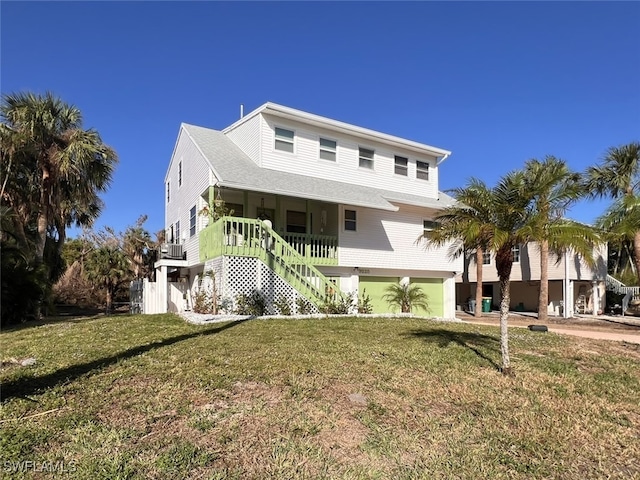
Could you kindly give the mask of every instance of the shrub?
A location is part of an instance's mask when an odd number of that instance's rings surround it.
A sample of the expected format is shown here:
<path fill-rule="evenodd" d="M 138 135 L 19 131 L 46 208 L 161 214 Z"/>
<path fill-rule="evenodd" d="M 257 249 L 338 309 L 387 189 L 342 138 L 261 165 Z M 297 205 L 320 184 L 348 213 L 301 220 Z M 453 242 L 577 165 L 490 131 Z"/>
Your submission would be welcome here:
<path fill-rule="evenodd" d="M 296 300 L 297 313 L 301 315 L 305 315 L 313 313 L 313 308 L 310 302 L 303 297 L 298 296 Z"/>
<path fill-rule="evenodd" d="M 418 308 L 429 312 L 428 301 L 428 297 L 418 285 L 407 283 L 396 283 L 386 288 L 383 298 L 392 308 L 399 307 L 402 313 L 411 313 L 414 308 Z"/>
<path fill-rule="evenodd" d="M 321 312 L 327 314 L 350 314 L 353 306 L 353 300 L 351 296 L 341 296 L 336 299 L 328 297 L 325 302 L 320 309 Z"/>
<path fill-rule="evenodd" d="M 263 316 L 266 311 L 266 300 L 262 293 L 257 290 L 253 290 L 251 294 L 240 294 L 236 296 L 236 308 L 235 313 L 240 315 Z"/>
<path fill-rule="evenodd" d="M 280 295 L 276 301 L 274 302 L 274 306 L 278 311 L 281 315 L 285 315 L 288 316 L 292 314 L 292 308 L 290 303 L 286 296 Z"/>
<path fill-rule="evenodd" d="M 366 294 L 366 289 L 363 288 L 362 295 L 358 297 L 357 304 L 358 313 L 367 314 L 371 314 L 373 311 L 373 307 L 371 304 L 371 300 L 370 296 Z"/>

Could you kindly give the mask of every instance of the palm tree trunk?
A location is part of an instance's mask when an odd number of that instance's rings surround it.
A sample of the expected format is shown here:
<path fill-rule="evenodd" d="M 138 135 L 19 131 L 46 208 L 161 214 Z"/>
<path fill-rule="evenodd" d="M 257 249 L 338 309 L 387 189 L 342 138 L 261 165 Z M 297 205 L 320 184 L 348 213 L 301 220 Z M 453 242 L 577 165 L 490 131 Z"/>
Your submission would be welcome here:
<path fill-rule="evenodd" d="M 482 317 L 482 310 L 483 284 L 483 250 L 479 247 L 476 251 L 476 291 L 475 296 L 476 302 L 475 313 L 475 317 Z"/>
<path fill-rule="evenodd" d="M 538 316 L 538 321 L 548 321 L 548 302 L 549 294 L 548 267 L 549 247 L 549 243 L 547 239 L 540 241 L 540 289 L 539 293 Z"/>
<path fill-rule="evenodd" d="M 640 231 L 636 231 L 634 235 L 634 262 L 636 269 L 636 274 L 638 277 L 638 285 L 640 285 Z"/>
<path fill-rule="evenodd" d="M 43 262 L 44 252 L 48 222 L 49 203 L 50 191 L 50 173 L 48 168 L 43 167 L 42 172 L 42 185 L 40 193 L 39 210 L 37 221 L 36 255 L 36 262 L 41 263 Z"/>
<path fill-rule="evenodd" d="M 508 339 L 508 321 L 510 302 L 510 281 L 509 276 L 505 277 L 500 276 L 500 283 L 501 298 L 500 307 L 500 345 L 502 360 L 502 373 L 505 375 L 511 375 L 512 373 L 510 363 Z"/>
<path fill-rule="evenodd" d="M 501 335 L 500 344 L 502 359 L 502 373 L 505 375 L 513 375 L 510 364 L 508 341 L 508 321 L 510 302 L 510 278 L 513 262 L 513 256 L 510 244 L 505 245 L 496 252 L 496 267 L 500 282 L 500 293 L 501 297 L 500 308 L 500 329 Z"/>

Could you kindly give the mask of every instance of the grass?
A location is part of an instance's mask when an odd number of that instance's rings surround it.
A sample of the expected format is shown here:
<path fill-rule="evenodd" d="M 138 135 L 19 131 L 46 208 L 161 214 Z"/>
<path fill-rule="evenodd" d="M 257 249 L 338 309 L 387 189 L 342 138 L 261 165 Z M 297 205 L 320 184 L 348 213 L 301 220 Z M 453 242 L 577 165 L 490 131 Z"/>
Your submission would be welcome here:
<path fill-rule="evenodd" d="M 53 478 L 52 466 L 66 467 L 66 478 L 107 479 L 150 478 L 154 479 L 195 478 L 221 479 L 306 478 L 321 479 L 514 478 L 531 479 L 640 478 L 640 350 L 637 345 L 572 338 L 519 330 L 510 332 L 515 378 L 499 375 L 499 338 L 497 328 L 413 319 L 332 318 L 307 320 L 259 320 L 203 326 L 189 325 L 174 315 L 102 317 L 57 322 L 2 331 L 2 407 L 0 415 L 0 474 L 6 478 Z M 13 359 L 37 358 L 34 366 L 19 367 Z"/>

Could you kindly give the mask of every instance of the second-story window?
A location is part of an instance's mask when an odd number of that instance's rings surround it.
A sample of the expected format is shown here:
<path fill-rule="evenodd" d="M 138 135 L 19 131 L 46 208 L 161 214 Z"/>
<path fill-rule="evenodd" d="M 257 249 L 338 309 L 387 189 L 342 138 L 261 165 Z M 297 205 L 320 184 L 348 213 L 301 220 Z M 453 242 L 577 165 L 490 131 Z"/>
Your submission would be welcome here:
<path fill-rule="evenodd" d="M 331 140 L 323 138 L 319 138 L 319 157 L 325 160 L 336 161 L 336 153 L 337 145 L 336 141 Z"/>
<path fill-rule="evenodd" d="M 434 221 L 430 220 L 423 220 L 423 233 L 426 234 L 427 232 L 435 230 L 438 226 L 438 223 Z"/>
<path fill-rule="evenodd" d="M 429 180 L 429 163 L 420 161 L 416 161 L 416 177 L 419 179 L 425 180 Z"/>
<path fill-rule="evenodd" d="M 364 148 L 360 147 L 359 150 L 359 166 L 365 168 L 370 169 L 374 169 L 374 150 Z"/>
<path fill-rule="evenodd" d="M 394 170 L 395 174 L 404 176 L 408 176 L 408 159 L 404 157 L 398 156 L 396 154 L 395 159 L 395 168 Z"/>
<path fill-rule="evenodd" d="M 294 133 L 293 131 L 277 127 L 275 129 L 275 142 L 274 149 L 292 153 L 294 152 Z"/>
<path fill-rule="evenodd" d="M 178 167 L 178 186 L 181 186 L 182 184 L 182 163 L 180 160 Z"/>
<path fill-rule="evenodd" d="M 520 263 L 521 253 L 520 249 L 520 245 L 516 245 L 512 247 L 513 261 L 513 263 Z"/>
<path fill-rule="evenodd" d="M 193 206 L 190 210 L 190 237 L 194 236 L 196 233 L 196 206 Z"/>
<path fill-rule="evenodd" d="M 175 242 L 177 243 L 181 243 L 180 234 L 180 221 L 176 221 L 175 226 Z"/>
<path fill-rule="evenodd" d="M 482 261 L 483 265 L 490 265 L 491 263 L 491 253 L 489 252 L 483 251 L 482 256 Z"/>
<path fill-rule="evenodd" d="M 166 199 L 167 203 L 170 203 L 170 182 L 167 182 L 166 189 Z"/>

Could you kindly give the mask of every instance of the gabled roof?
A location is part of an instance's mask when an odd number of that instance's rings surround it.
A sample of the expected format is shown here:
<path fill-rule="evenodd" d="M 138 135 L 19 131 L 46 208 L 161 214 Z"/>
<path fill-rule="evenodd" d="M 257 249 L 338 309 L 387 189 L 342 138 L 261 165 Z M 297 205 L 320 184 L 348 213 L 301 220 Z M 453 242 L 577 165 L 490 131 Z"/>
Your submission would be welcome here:
<path fill-rule="evenodd" d="M 453 204 L 454 200 L 441 192 L 438 200 L 423 197 L 319 178 L 262 168 L 255 163 L 228 137 L 219 131 L 183 123 L 182 127 L 208 162 L 218 181 L 218 186 L 246 190 L 276 194 L 320 201 L 392 211 L 399 210 L 393 203 L 399 203 L 438 209 Z"/>
<path fill-rule="evenodd" d="M 330 130 L 345 132 L 351 135 L 372 141 L 376 141 L 403 148 L 415 151 L 422 154 L 427 154 L 437 158 L 437 164 L 443 162 L 452 152 L 443 149 L 395 136 L 357 126 L 295 109 L 270 102 L 267 102 L 221 131 L 225 134 L 259 114 L 262 113 L 269 114 L 277 117 L 301 122 Z"/>

